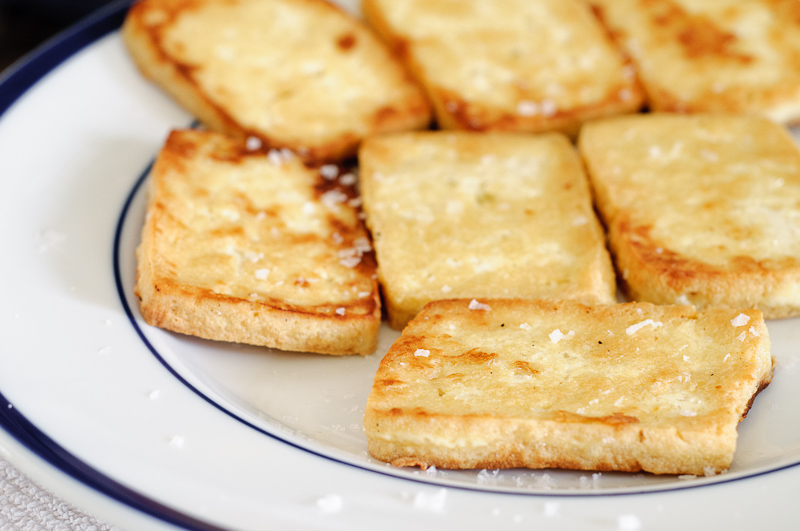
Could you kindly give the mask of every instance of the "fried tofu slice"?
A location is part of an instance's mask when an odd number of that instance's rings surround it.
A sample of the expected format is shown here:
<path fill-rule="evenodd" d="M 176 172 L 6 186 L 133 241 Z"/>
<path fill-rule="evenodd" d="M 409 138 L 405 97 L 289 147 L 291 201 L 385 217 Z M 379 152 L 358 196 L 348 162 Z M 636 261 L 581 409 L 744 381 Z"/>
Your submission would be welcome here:
<path fill-rule="evenodd" d="M 131 7 L 121 31 L 131 57 L 142 72 L 209 128 L 243 140 L 260 141 L 265 147 L 291 149 L 307 161 L 338 161 L 353 156 L 361 140 L 369 134 L 427 128 L 432 111 L 424 95 L 382 42 L 362 22 L 325 0 L 195 0 L 189 3 L 166 0 L 142 0 Z"/>
<path fill-rule="evenodd" d="M 592 206 L 590 190 L 576 150 L 565 136 L 556 132 L 538 136 L 512 133 L 416 132 L 369 138 L 362 146 L 359 157 L 363 206 L 373 238 L 387 312 L 391 326 L 400 330 L 428 302 L 439 299 L 468 297 L 569 298 L 589 303 L 611 303 L 616 299 L 614 274 L 603 233 Z"/>
<path fill-rule="evenodd" d="M 657 306 L 643 302 L 589 307 L 573 301 L 479 300 L 433 301 L 411 322 L 380 363 L 366 408 L 364 424 L 371 456 L 395 465 L 462 469 L 523 467 L 710 475 L 729 469 L 736 447 L 737 425 L 747 412 L 755 395 L 772 381 L 772 362 L 767 328 L 759 310 L 697 309 L 690 306 Z"/>
<path fill-rule="evenodd" d="M 610 246 L 623 288 L 631 298 L 662 304 L 689 303 L 702 307 L 758 308 L 769 318 L 800 315 L 800 150 L 786 129 L 764 118 L 741 116 L 652 114 L 598 121 L 584 126 L 578 144 L 595 191 L 597 206 L 609 234 Z"/>
<path fill-rule="evenodd" d="M 376 347 L 381 315 L 374 259 L 365 228 L 359 218 L 353 174 L 336 175 L 336 165 L 309 168 L 288 152 L 250 150 L 218 133 L 190 130 L 172 131 L 149 174 L 149 200 L 141 243 L 137 250 L 137 293 L 143 318 L 151 325 L 208 339 L 267 346 L 284 350 L 334 354 L 370 354 Z"/>
<path fill-rule="evenodd" d="M 591 118 L 636 111 L 642 105 L 643 93 L 630 68 L 586 5 L 580 0 L 505 0 L 501 2 L 477 0 L 364 0 L 362 7 L 366 19 L 403 59 L 425 88 L 434 106 L 439 128 L 481 131 L 521 131 L 528 132 L 561 131 L 574 136 L 581 122 Z"/>
<path fill-rule="evenodd" d="M 652 111 L 690 113 L 744 113 L 767 117 L 779 123 L 792 124 L 800 121 L 800 4 L 794 0 L 722 0 L 711 2 L 687 0 L 589 0 L 596 12 L 620 46 L 635 63 L 640 79 L 646 90 L 648 105 Z"/>

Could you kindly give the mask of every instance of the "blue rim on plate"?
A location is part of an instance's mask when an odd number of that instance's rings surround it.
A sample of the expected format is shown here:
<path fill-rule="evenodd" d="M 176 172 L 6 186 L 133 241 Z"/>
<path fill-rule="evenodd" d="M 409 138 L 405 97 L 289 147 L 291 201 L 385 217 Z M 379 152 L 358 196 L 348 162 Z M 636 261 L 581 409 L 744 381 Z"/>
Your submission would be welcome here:
<path fill-rule="evenodd" d="M 221 528 L 171 508 L 121 484 L 74 456 L 49 437 L 15 409 L 0 391 L 0 428 L 40 458 L 85 485 L 133 509 L 172 525 L 189 530 L 208 531 L 221 531 Z M 0 77 L 0 117 L 23 95 L 48 73 L 78 52 L 119 28 L 123 21 L 131 0 L 119 0 L 107 5 L 50 40 L 33 52 L 11 66 Z M 179 381 L 219 410 L 256 430 L 293 447 L 336 462 L 367 470 L 365 467 L 328 456 L 296 444 L 251 424 L 218 404 L 194 387 L 176 372 L 151 345 L 140 328 L 128 303 L 120 274 L 119 249 L 122 230 L 131 202 L 144 181 L 149 168 L 140 175 L 128 196 L 118 219 L 113 250 L 113 274 L 121 303 L 134 329 L 151 352 Z M 639 494 L 656 494 L 661 492 L 711 486 L 754 477 L 794 467 L 800 463 L 793 463 L 784 466 L 729 479 L 721 479 L 709 484 L 690 485 L 686 483 L 649 491 L 599 494 L 608 496 Z M 598 494 L 537 493 L 519 493 L 520 495 L 596 497 Z M 369 471 L 399 479 L 429 483 L 412 477 L 403 477 L 368 469 Z M 481 490 L 463 486 L 447 486 L 463 490 Z"/>
<path fill-rule="evenodd" d="M 194 531 L 224 531 L 223 529 L 175 510 L 122 485 L 72 455 L 17 411 L 0 391 L 0 427 L 29 450 L 71 477 L 103 494 L 136 510 L 170 524 Z M 0 117 L 28 90 L 53 69 L 78 52 L 120 27 L 132 0 L 118 0 L 100 9 L 54 37 L 32 52 L 13 64 L 0 75 Z"/>

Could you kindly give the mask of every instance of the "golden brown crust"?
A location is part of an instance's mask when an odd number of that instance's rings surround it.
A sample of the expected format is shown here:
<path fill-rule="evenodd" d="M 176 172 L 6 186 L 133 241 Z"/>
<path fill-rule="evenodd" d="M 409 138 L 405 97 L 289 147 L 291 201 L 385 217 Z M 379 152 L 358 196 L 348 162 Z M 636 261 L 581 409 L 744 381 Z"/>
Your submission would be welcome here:
<path fill-rule="evenodd" d="M 367 235 L 353 204 L 355 189 L 324 177 L 284 153 L 251 150 L 214 132 L 172 131 L 150 174 L 150 200 L 139 248 L 136 291 L 144 319 L 154 326 L 209 339 L 240 342 L 289 350 L 334 354 L 369 354 L 375 349 L 380 322 L 380 304 L 373 257 Z"/>
<path fill-rule="evenodd" d="M 769 319 L 800 315 L 800 246 L 795 234 L 800 233 L 800 153 L 790 135 L 781 127 L 765 119 L 717 115 L 682 116 L 653 114 L 601 121 L 586 125 L 578 142 L 596 194 L 597 207 L 608 230 L 610 246 L 623 288 L 631 298 L 663 304 L 690 303 L 703 307 L 760 308 Z"/>
<path fill-rule="evenodd" d="M 433 105 L 440 128 L 479 131 L 561 131 L 574 136 L 583 121 L 609 115 L 634 112 L 640 108 L 644 97 L 643 91 L 608 37 L 582 2 L 570 0 L 483 2 L 479 0 L 457 3 L 434 0 L 395 2 L 391 0 L 365 0 L 362 5 L 365 18 L 387 42 L 420 81 Z"/>
<path fill-rule="evenodd" d="M 354 155 L 360 141 L 369 134 L 425 128 L 430 120 L 430 107 L 420 89 L 366 26 L 329 2 L 318 0 L 225 1 L 219 0 L 144 0 L 131 7 L 122 29 L 124 41 L 141 72 L 170 94 L 173 98 L 210 128 L 239 138 L 257 137 L 266 147 L 291 149 L 310 162 L 342 160 Z"/>
<path fill-rule="evenodd" d="M 567 138 L 557 132 L 538 136 L 511 133 L 419 132 L 374 137 L 365 141 L 359 153 L 361 187 L 368 226 L 372 232 L 379 265 L 379 274 L 391 327 L 401 329 L 427 302 L 443 298 L 466 297 L 568 298 L 590 303 L 609 303 L 615 300 L 614 275 L 601 227 L 593 211 L 589 186 L 575 150 Z"/>
<path fill-rule="evenodd" d="M 798 57 L 800 53 L 800 5 L 793 0 L 730 0 L 700 3 L 683 0 L 590 0 L 591 4 L 618 44 L 634 60 L 646 91 L 649 107 L 654 111 L 689 113 L 717 112 L 758 114 L 782 123 L 796 123 L 800 117 L 800 81 Z"/>
<path fill-rule="evenodd" d="M 591 470 L 646 471 L 658 474 L 713 474 L 729 468 L 736 446 L 736 428 L 754 395 L 771 381 L 772 369 L 767 331 L 760 311 L 715 309 L 699 312 L 691 307 L 633 303 L 591 307 L 569 301 L 480 300 L 489 309 L 471 309 L 469 300 L 438 301 L 428 305 L 409 325 L 381 362 L 367 405 L 364 424 L 372 456 L 396 465 L 447 468 L 567 468 Z"/>

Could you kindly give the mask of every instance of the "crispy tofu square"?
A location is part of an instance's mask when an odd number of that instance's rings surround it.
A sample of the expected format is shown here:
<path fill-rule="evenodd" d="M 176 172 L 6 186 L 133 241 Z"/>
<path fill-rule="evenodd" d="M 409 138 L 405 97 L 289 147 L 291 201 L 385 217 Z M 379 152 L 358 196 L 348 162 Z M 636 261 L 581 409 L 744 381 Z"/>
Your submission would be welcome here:
<path fill-rule="evenodd" d="M 140 246 L 136 249 L 138 262 L 136 292 L 141 301 L 141 312 L 147 323 L 173 331 L 209 339 L 254 344 L 287 350 L 334 354 L 368 354 L 375 350 L 381 315 L 374 259 L 367 234 L 353 204 L 356 195 L 351 181 L 346 187 L 336 176 L 336 165 L 310 168 L 288 152 L 252 150 L 217 133 L 187 130 L 171 132 L 150 174 L 150 198 Z"/>
<path fill-rule="evenodd" d="M 362 5 L 366 19 L 392 46 L 425 88 L 434 107 L 440 128 L 482 131 L 560 131 L 575 135 L 580 123 L 591 118 L 636 111 L 642 105 L 643 93 L 626 62 L 583 0 L 509 0 L 497 1 L 469 0 L 365 0 Z"/>
<path fill-rule="evenodd" d="M 361 187 L 368 226 L 372 232 L 379 268 L 379 276 L 391 325 L 399 330 L 431 300 L 466 297 L 569 298 L 589 303 L 615 301 L 615 283 L 610 258 L 604 244 L 604 234 L 593 211 L 589 187 L 576 151 L 563 134 L 551 133 L 538 136 L 506 133 L 424 132 L 368 138 L 360 151 Z"/>
<path fill-rule="evenodd" d="M 759 310 L 697 309 L 690 306 L 657 306 L 643 302 L 590 307 L 571 301 L 479 300 L 433 301 L 412 321 L 381 362 L 367 404 L 364 423 L 370 452 L 375 458 L 399 466 L 450 468 L 565 468 L 591 470 L 646 471 L 658 474 L 713 475 L 729 468 L 736 447 L 737 425 L 746 413 L 755 395 L 771 381 L 772 367 L 767 330 Z"/>
<path fill-rule="evenodd" d="M 718 115 L 677 115 L 655 114 L 611 119 L 586 125 L 578 141 L 596 196 L 597 207 L 608 230 L 610 245 L 623 289 L 634 299 L 663 304 L 677 303 L 736 308 L 760 308 L 768 318 L 800 315 L 800 151 L 786 129 L 764 118 Z"/>

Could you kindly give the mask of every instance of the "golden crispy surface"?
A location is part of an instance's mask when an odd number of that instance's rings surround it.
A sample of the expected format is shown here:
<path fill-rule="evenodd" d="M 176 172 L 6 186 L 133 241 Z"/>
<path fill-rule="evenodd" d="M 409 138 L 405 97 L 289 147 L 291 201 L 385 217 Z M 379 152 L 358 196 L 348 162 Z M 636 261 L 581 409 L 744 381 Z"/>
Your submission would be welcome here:
<path fill-rule="evenodd" d="M 480 299 L 481 307 L 467 299 L 432 302 L 412 321 L 381 362 L 368 402 L 364 424 L 372 456 L 395 464 L 461 468 L 558 467 L 565 468 L 634 471 L 642 470 L 660 474 L 709 474 L 728 469 L 735 449 L 736 427 L 756 393 L 771 381 L 772 368 L 767 331 L 760 311 L 715 309 L 698 312 L 691 306 L 655 306 L 644 302 L 590 307 L 569 301 L 560 302 Z"/>
<path fill-rule="evenodd" d="M 571 298 L 589 302 L 614 302 L 613 270 L 604 243 L 604 236 L 593 211 L 588 184 L 575 149 L 563 135 L 552 133 L 537 137 L 504 133 L 430 132 L 399 134 L 368 139 L 360 149 L 361 188 L 368 225 L 372 231 L 390 323 L 399 330 L 428 302 L 435 299 L 463 297 Z"/>
<path fill-rule="evenodd" d="M 151 172 L 149 206 L 138 254 L 137 293 L 141 299 L 141 312 L 148 323 L 175 331 L 212 339 L 331 354 L 370 354 L 376 345 L 380 314 L 375 265 L 368 238 L 353 204 L 354 189 L 319 174 L 335 167 L 329 165 L 318 171 L 278 152 L 250 151 L 217 133 L 188 130 L 171 133 Z"/>
<path fill-rule="evenodd" d="M 589 0 L 619 44 L 635 62 L 646 90 L 649 104 L 653 110 L 675 112 L 710 112 L 755 113 L 783 123 L 796 122 L 800 119 L 800 4 L 794 0 L 723 0 L 700 2 L 688 0 Z"/>
<path fill-rule="evenodd" d="M 598 208 L 606 224 L 615 261 L 628 292 L 633 298 L 659 303 L 690 302 L 699 306 L 758 307 L 770 318 L 800 314 L 800 153 L 787 131 L 766 119 L 728 116 L 641 115 L 591 123 L 582 130 L 579 143 L 596 195 Z"/>
<path fill-rule="evenodd" d="M 337 160 L 353 155 L 360 140 L 371 133 L 424 128 L 430 120 L 430 109 L 425 97 L 381 43 L 364 24 L 323 0 L 145 0 L 132 6 L 122 30 L 126 44 L 139 68 L 212 129 L 241 137 L 254 136 L 270 147 L 289 147 L 308 160 Z"/>
<path fill-rule="evenodd" d="M 367 20 L 400 54 L 425 87 L 434 106 L 439 125 L 447 129 L 531 131 L 559 130 L 575 134 L 580 123 L 589 118 L 638 110 L 644 96 L 621 57 L 587 7 L 579 0 L 505 0 L 501 2 L 477 0 L 365 0 L 362 7 Z"/>

